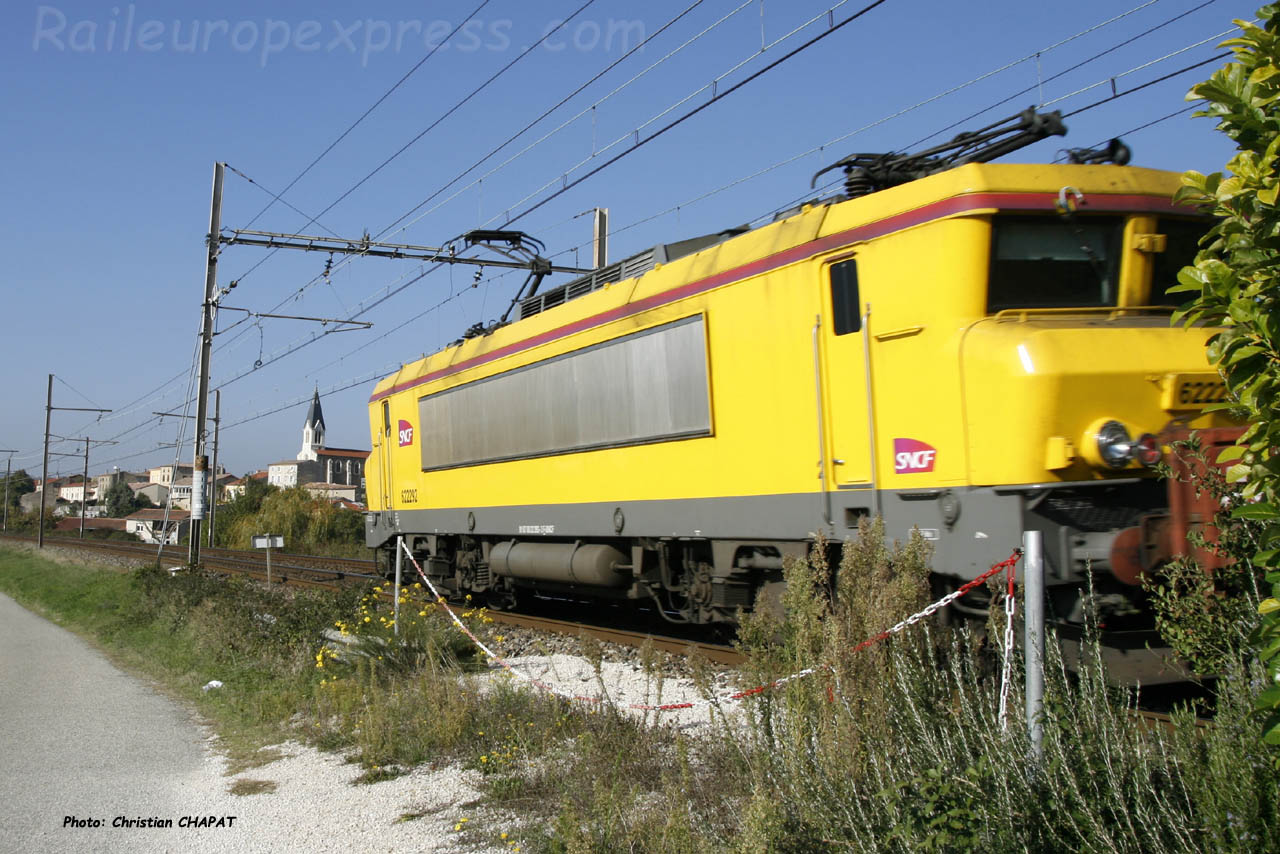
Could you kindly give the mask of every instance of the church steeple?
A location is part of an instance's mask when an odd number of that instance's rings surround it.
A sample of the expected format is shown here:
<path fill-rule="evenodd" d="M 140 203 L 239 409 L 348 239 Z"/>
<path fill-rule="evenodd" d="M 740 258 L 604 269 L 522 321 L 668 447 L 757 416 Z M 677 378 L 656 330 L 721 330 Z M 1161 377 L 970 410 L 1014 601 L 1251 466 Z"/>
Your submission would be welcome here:
<path fill-rule="evenodd" d="M 304 423 L 302 434 L 302 447 L 296 459 L 303 460 L 317 460 L 317 450 L 323 447 L 325 427 L 317 386 Z"/>

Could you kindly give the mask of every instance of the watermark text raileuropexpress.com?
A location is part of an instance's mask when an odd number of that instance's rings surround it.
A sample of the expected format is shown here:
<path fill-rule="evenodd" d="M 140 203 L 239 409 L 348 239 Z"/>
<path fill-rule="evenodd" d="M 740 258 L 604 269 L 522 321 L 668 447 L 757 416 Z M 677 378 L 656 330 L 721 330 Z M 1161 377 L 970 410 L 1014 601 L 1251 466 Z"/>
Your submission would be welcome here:
<path fill-rule="evenodd" d="M 228 51 L 252 56 L 264 68 L 274 57 L 292 50 L 304 54 L 324 53 L 354 57 L 365 68 L 376 55 L 408 52 L 417 55 L 437 47 L 465 53 L 480 51 L 501 52 L 513 49 L 516 26 L 512 19 L 469 20 L 458 29 L 458 23 L 441 19 L 388 20 L 371 18 L 290 21 L 273 18 L 231 20 L 198 18 L 178 19 L 147 17 L 133 3 L 109 8 L 100 16 L 73 18 L 56 6 L 36 6 L 32 52 L 53 51 L 85 54 L 142 52 L 192 54 Z M 552 20 L 528 34 L 519 51 L 543 37 L 540 48 L 548 51 L 609 52 L 625 53 L 645 39 L 644 22 L 611 18 L 606 20 Z"/>

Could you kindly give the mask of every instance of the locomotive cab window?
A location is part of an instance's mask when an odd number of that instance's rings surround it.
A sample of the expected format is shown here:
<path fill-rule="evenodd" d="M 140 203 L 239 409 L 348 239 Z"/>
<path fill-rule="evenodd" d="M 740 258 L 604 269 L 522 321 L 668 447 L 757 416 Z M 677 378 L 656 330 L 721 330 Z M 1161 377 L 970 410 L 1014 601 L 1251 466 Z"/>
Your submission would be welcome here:
<path fill-rule="evenodd" d="M 391 426 L 389 410 L 389 402 L 384 400 L 382 403 L 382 414 L 384 429 L 384 436 L 391 436 Z"/>
<path fill-rule="evenodd" d="M 856 259 L 851 259 L 830 265 L 830 284 L 834 334 L 840 336 L 861 330 L 860 308 Z"/>
<path fill-rule="evenodd" d="M 1211 222 L 1204 220 L 1161 217 L 1157 222 L 1157 232 L 1166 236 L 1165 250 L 1152 255 L 1152 277 L 1149 304 L 1155 306 L 1179 306 L 1192 297 L 1190 293 L 1168 293 L 1168 289 L 1176 285 L 1178 272 L 1184 267 L 1193 263 L 1199 247 L 1199 241 L 1211 226 Z"/>
<path fill-rule="evenodd" d="M 1120 250 L 1123 233 L 1123 219 L 1119 217 L 1076 216 L 1069 219 L 1051 214 L 1047 216 L 998 216 L 994 218 L 988 293 L 988 312 L 997 312 L 1006 309 L 1101 307 L 1116 305 Z"/>

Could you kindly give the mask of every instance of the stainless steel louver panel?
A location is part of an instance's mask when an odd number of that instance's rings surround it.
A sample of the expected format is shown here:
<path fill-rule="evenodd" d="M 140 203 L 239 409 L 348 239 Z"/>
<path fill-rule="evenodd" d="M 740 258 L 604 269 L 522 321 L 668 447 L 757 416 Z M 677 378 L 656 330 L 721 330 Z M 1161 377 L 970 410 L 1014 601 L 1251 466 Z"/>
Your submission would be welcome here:
<path fill-rule="evenodd" d="M 652 269 L 656 264 L 665 262 L 664 246 L 657 246 L 623 260 L 595 270 L 570 282 L 525 299 L 520 302 L 520 319 L 526 318 L 601 288 L 607 284 L 639 276 Z"/>
<path fill-rule="evenodd" d="M 420 404 L 422 470 L 436 469 L 707 435 L 711 433 L 704 320 L 700 314 L 422 398 Z"/>

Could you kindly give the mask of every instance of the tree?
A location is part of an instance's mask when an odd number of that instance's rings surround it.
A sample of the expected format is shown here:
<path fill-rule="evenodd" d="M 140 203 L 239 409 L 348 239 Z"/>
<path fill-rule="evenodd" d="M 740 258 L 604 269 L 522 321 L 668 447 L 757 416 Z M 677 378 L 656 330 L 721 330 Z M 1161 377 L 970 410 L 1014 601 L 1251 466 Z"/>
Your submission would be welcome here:
<path fill-rule="evenodd" d="M 244 491 L 226 505 L 220 505 L 217 512 L 215 532 L 215 542 L 222 547 L 233 547 L 233 530 L 240 520 L 256 515 L 267 497 L 279 491 L 277 487 L 269 484 L 262 479 L 253 478 L 247 475 L 243 478 Z"/>
<path fill-rule="evenodd" d="M 253 535 L 270 533 L 284 535 L 287 550 L 331 554 L 335 552 L 356 553 L 363 547 L 364 537 L 363 514 L 342 508 L 325 499 L 316 497 L 300 486 L 281 490 L 272 488 L 264 495 L 256 512 L 240 514 L 227 523 L 219 516 L 220 534 L 232 548 L 250 548 Z"/>
<path fill-rule="evenodd" d="M 113 484 L 106 492 L 105 499 L 106 516 L 113 518 L 123 518 L 140 509 L 141 505 L 138 500 L 138 496 L 130 486 L 121 478 L 116 478 Z M 149 505 L 149 500 L 145 499 Z"/>
<path fill-rule="evenodd" d="M 1208 343 L 1208 355 L 1226 382 L 1231 401 L 1219 408 L 1234 408 L 1249 424 L 1237 447 L 1224 451 L 1218 462 L 1231 462 L 1227 479 L 1239 484 L 1240 501 L 1232 517 L 1258 522 L 1259 532 L 1251 564 L 1265 573 L 1271 595 L 1260 604 L 1261 624 L 1254 636 L 1260 657 L 1272 681 L 1256 698 L 1257 708 L 1266 714 L 1263 730 L 1267 743 L 1280 746 L 1280 416 L 1280 268 L 1280 171 L 1276 168 L 1280 147 L 1280 3 L 1259 9 L 1260 26 L 1237 19 L 1242 34 L 1224 43 L 1233 49 L 1235 60 L 1190 91 L 1189 98 L 1204 98 L 1209 106 L 1195 115 L 1216 118 L 1219 130 L 1237 143 L 1237 154 L 1225 165 L 1228 175 L 1187 172 L 1176 198 L 1208 208 L 1218 220 L 1203 240 L 1194 265 L 1181 270 L 1178 289 L 1194 296 L 1175 316 L 1175 321 L 1222 326 Z"/>
<path fill-rule="evenodd" d="M 7 484 L 8 501 L 10 515 L 21 512 L 20 501 L 21 496 L 35 491 L 34 482 L 25 470 L 19 470 L 8 475 L 7 481 L 0 480 L 0 491 L 1 496 Z"/>

